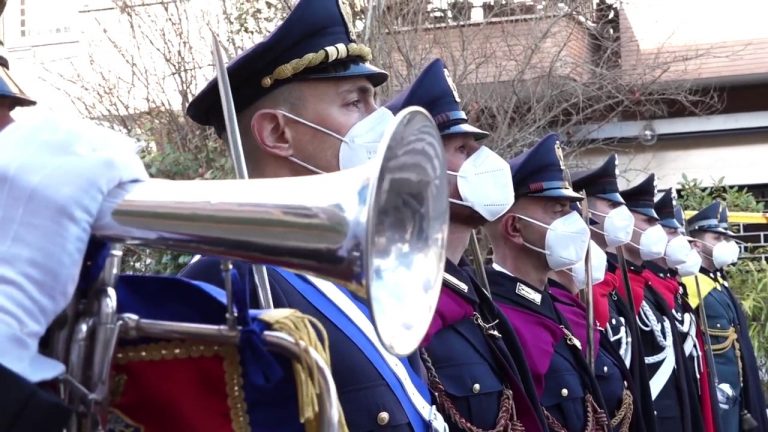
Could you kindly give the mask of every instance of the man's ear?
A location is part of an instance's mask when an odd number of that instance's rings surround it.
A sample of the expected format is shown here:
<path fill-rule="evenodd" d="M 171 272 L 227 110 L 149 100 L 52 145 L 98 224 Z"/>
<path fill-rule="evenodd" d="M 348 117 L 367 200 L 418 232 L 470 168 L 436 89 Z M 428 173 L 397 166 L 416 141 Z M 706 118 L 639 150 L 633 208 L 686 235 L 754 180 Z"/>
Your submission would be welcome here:
<path fill-rule="evenodd" d="M 692 247 L 695 249 L 699 252 L 703 251 L 702 250 L 703 245 L 700 239 L 693 239 L 695 240 L 691 242 Z"/>
<path fill-rule="evenodd" d="M 251 119 L 250 127 L 252 135 L 255 137 L 258 144 L 266 153 L 282 157 L 287 157 L 292 155 L 294 151 L 292 145 L 290 128 L 286 122 L 286 117 L 282 115 L 279 111 L 270 109 L 264 109 L 256 112 Z"/>
<path fill-rule="evenodd" d="M 521 235 L 520 218 L 514 214 L 510 213 L 503 216 L 502 215 L 501 228 L 505 238 L 512 242 L 516 244 L 521 244 L 523 240 Z"/>

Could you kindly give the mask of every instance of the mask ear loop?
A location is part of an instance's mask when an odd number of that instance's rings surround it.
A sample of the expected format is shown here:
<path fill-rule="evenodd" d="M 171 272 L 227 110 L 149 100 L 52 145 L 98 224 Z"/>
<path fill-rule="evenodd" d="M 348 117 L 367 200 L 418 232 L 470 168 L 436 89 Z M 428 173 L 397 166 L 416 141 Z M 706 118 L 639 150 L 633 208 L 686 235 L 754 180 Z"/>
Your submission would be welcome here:
<path fill-rule="evenodd" d="M 337 134 L 327 129 L 308 121 L 301 118 L 285 111 L 279 110 L 277 111 L 281 113 L 292 119 L 301 123 L 307 126 L 327 134 L 343 142 L 346 140 Z"/>
<path fill-rule="evenodd" d="M 512 214 L 515 216 L 545 228 L 549 231 L 549 226 L 541 222 L 535 220 L 531 218 L 517 214 Z M 541 249 L 528 243 L 525 241 L 523 241 L 523 244 L 532 250 L 537 251 L 547 256 L 552 254 L 544 249 Z"/>
<path fill-rule="evenodd" d="M 449 198 L 449 202 L 452 203 L 470 208 L 471 209 L 475 209 L 467 202 L 462 200 L 458 200 L 453 198 Z M 453 171 L 449 170 L 445 170 L 448 175 L 452 175 L 456 177 L 460 176 L 458 172 Z"/>
<path fill-rule="evenodd" d="M 302 161 L 301 161 L 293 156 L 288 156 L 287 159 L 305 168 L 310 171 L 314 172 L 316 174 L 325 174 L 327 173 L 314 167 Z"/>
<path fill-rule="evenodd" d="M 343 138 L 331 131 L 301 118 L 292 114 L 282 110 L 277 110 L 282 114 L 309 127 L 320 131 L 340 140 L 342 142 L 346 141 Z M 323 171 L 298 159 L 293 156 L 289 156 L 287 159 L 308 170 L 316 174 L 327 174 Z"/>
<path fill-rule="evenodd" d="M 608 234 L 603 230 L 598 229 L 597 227 L 590 224 L 588 227 L 596 232 L 601 234 L 605 237 L 608 237 Z M 608 215 L 607 213 L 602 213 L 595 210 L 589 209 L 588 210 L 589 214 L 595 213 L 596 214 L 604 217 L 603 224 Z"/>
<path fill-rule="evenodd" d="M 714 251 L 714 245 L 712 245 L 712 244 L 699 239 L 693 238 L 692 237 L 691 241 L 708 245 L 712 248 L 712 251 Z M 696 251 L 701 253 L 699 255 L 703 255 L 714 262 L 714 259 L 713 254 L 707 254 L 702 251 Z"/>

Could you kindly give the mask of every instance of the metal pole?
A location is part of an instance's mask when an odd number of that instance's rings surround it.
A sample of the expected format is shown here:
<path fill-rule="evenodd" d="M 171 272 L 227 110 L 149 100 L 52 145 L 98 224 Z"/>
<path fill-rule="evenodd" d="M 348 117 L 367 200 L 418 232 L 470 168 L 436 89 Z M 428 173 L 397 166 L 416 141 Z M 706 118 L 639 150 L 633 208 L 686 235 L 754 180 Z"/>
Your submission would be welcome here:
<path fill-rule="evenodd" d="M 708 329 L 708 323 L 699 281 L 699 276 L 697 273 L 694 277 L 696 287 L 698 306 L 699 324 L 701 329 L 704 341 L 705 360 L 708 365 L 708 383 L 710 387 L 710 402 L 714 414 L 718 413 L 719 405 L 715 402 L 717 399 L 717 385 L 719 381 L 717 376 L 717 372 L 715 368 L 714 356 L 711 350 L 711 340 Z"/>
<path fill-rule="evenodd" d="M 594 336 L 594 324 L 595 320 L 594 315 L 593 284 L 593 278 L 591 264 L 591 242 L 588 246 L 584 261 L 585 265 L 586 286 L 585 287 L 585 305 L 587 309 L 587 363 L 591 372 L 594 373 L 595 367 L 594 349 L 595 345 Z M 588 227 L 589 225 L 590 213 L 589 211 L 586 191 L 582 191 L 582 195 L 585 197 L 582 206 L 582 216 Z"/>
<path fill-rule="evenodd" d="M 235 107 L 228 75 L 224 61 L 221 46 L 216 35 L 212 32 L 212 50 L 216 69 L 219 92 L 221 100 L 225 123 L 227 140 L 235 171 L 238 179 L 248 179 L 247 167 L 245 162 L 242 142 L 239 132 Z M 257 292 L 259 307 L 265 309 L 274 308 L 266 269 L 263 265 L 252 264 L 251 268 Z M 227 316 L 235 316 L 231 301 L 227 301 Z"/>
<path fill-rule="evenodd" d="M 479 241 L 478 243 L 476 232 L 472 230 L 470 237 L 469 247 L 473 260 L 476 276 L 481 287 L 488 295 L 492 299 L 491 292 L 481 253 L 479 247 Z"/>

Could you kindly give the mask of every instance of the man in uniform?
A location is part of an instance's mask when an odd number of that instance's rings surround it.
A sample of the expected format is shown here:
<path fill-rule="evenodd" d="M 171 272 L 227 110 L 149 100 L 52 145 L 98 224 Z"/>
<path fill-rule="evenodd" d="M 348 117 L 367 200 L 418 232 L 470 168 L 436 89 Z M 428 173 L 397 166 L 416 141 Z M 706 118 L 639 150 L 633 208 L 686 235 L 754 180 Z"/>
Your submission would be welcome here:
<path fill-rule="evenodd" d="M 593 298 L 596 322 L 602 328 L 606 339 L 612 343 L 621 356 L 630 371 L 634 385 L 634 403 L 643 419 L 643 425 L 647 431 L 656 431 L 656 418 L 640 338 L 635 336 L 637 331 L 635 315 L 622 299 L 624 289 L 621 281 L 626 270 L 621 268 L 616 249 L 625 246 L 631 239 L 634 232 L 634 219 L 619 191 L 618 181 L 617 154 L 612 154 L 599 167 L 574 174 L 572 178 L 574 190 L 582 191 L 586 194 L 590 218 L 597 223 L 590 226 L 592 240 L 605 252 L 607 263 L 604 279 L 593 286 Z"/>
<path fill-rule="evenodd" d="M 516 201 L 510 210 L 489 225 L 488 232 L 494 252 L 494 263 L 488 270 L 488 278 L 493 297 L 519 336 L 549 428 L 555 431 L 607 431 L 610 427 L 604 402 L 598 385 L 586 362 L 584 351 L 586 345 L 576 335 L 575 330 L 556 306 L 557 298 L 549 294 L 548 273 L 571 267 L 583 260 L 589 243 L 589 229 L 579 214 L 571 210 L 571 203 L 583 198 L 571 189 L 563 163 L 558 134 L 549 134 L 533 147 L 510 161 L 516 197 Z"/>
<path fill-rule="evenodd" d="M 377 107 L 374 97 L 375 88 L 385 82 L 389 75 L 367 63 L 371 58 L 370 49 L 354 41 L 348 6 L 342 0 L 299 0 L 283 23 L 267 38 L 238 56 L 227 67 L 249 175 L 255 178 L 293 177 L 323 172 L 333 172 L 363 163 L 372 155 L 354 134 L 384 128 L 393 115 L 385 109 Z M 328 332 L 333 375 L 348 427 L 352 430 L 422 431 L 441 427 L 443 423 L 432 406 L 428 389 L 417 372 L 420 365 L 416 354 L 409 359 L 397 359 L 385 352 L 360 329 L 369 325 L 367 308 L 344 288 L 269 266 L 268 275 L 275 307 L 290 307 L 317 318 Z M 200 125 L 213 126 L 221 136 L 225 126 L 217 83 L 214 79 L 190 103 L 186 114 Z M 182 276 L 224 287 L 218 258 L 202 258 L 183 271 Z M 279 407 L 295 403 L 295 396 L 284 393 L 268 393 L 261 402 Z M 235 262 L 235 272 L 249 281 L 249 265 Z M 282 425 L 281 430 L 298 430 L 302 426 L 297 421 Z M 292 382 L 284 380 L 275 385 L 275 390 L 292 388 Z M 343 303 L 328 302 L 328 294 L 342 296 Z M 252 423 L 274 424 L 274 419 L 251 419 Z"/>
<path fill-rule="evenodd" d="M 412 105 L 421 106 L 432 115 L 443 138 L 448 173 L 454 178 L 450 194 L 451 204 L 444 283 L 437 311 L 424 342 L 422 354 L 426 366 L 430 386 L 443 416 L 447 419 L 452 430 L 544 430 L 532 386 L 523 386 L 530 381 L 518 341 L 477 281 L 469 272 L 461 268 L 465 263 L 462 257 L 474 229 L 500 216 L 513 204 L 514 194 L 509 166 L 506 161 L 478 142 L 490 134 L 469 124 L 465 113 L 461 110 L 458 92 L 442 60 L 436 59 L 427 66 L 410 86 L 386 106 L 394 112 Z"/>
<path fill-rule="evenodd" d="M 723 268 L 736 261 L 737 255 L 728 243 L 733 233 L 728 229 L 727 210 L 724 203 L 717 201 L 698 212 L 687 221 L 689 233 L 694 239 L 693 246 L 700 252 L 702 264 L 699 274 L 683 278 L 688 291 L 688 301 L 695 308 L 699 306 L 697 289 L 703 299 L 712 351 L 715 361 L 716 393 L 720 409 L 719 413 L 720 430 L 727 431 L 752 430 L 766 430 L 768 426 L 766 418 L 764 398 L 761 389 L 757 365 L 748 332 L 748 323 L 739 303 L 729 287 Z"/>
<path fill-rule="evenodd" d="M 709 399 L 708 378 L 704 360 L 704 353 L 699 344 L 700 337 L 694 312 L 683 296 L 683 289 L 677 275 L 677 267 L 685 264 L 693 251 L 686 237 L 682 234 L 683 228 L 676 216 L 676 197 L 674 189 L 669 188 L 655 201 L 654 210 L 660 219 L 659 224 L 665 231 L 668 241 L 664 256 L 644 263 L 645 268 L 643 274 L 647 282 L 647 287 L 653 290 L 666 304 L 663 310 L 669 310 L 670 314 L 666 315 L 672 324 L 672 332 L 676 331 L 683 353 L 684 367 L 679 367 L 684 373 L 684 379 L 688 389 L 690 410 L 694 424 L 701 418 L 700 428 L 705 431 L 714 431 L 715 425 L 713 421 L 711 406 Z"/>
<path fill-rule="evenodd" d="M 625 247 L 631 294 L 636 308 L 639 333 L 644 353 L 657 420 L 657 429 L 661 431 L 672 430 L 697 431 L 702 429 L 700 415 L 694 415 L 691 411 L 691 406 L 697 406 L 695 394 L 690 392 L 686 380 L 684 353 L 677 331 L 673 331 L 674 319 L 668 305 L 659 293 L 660 288 L 650 286 L 643 263 L 663 257 L 668 243 L 667 236 L 659 222 L 659 217 L 654 210 L 654 199 L 656 192 L 655 175 L 651 174 L 633 187 L 620 192 L 635 220 L 633 238 Z"/>
<path fill-rule="evenodd" d="M 640 405 L 635 402 L 637 390 L 630 373 L 620 354 L 605 335 L 600 331 L 600 327 L 595 323 L 593 337 L 596 351 L 594 373 L 609 414 L 613 431 L 646 431 L 640 411 Z M 582 262 L 572 268 L 551 273 L 548 285 L 556 307 L 574 330 L 574 334 L 581 342 L 583 347 L 588 347 L 587 336 L 587 305 L 581 302 L 580 295 L 587 286 L 586 265 L 590 266 L 593 285 L 601 282 L 605 277 L 607 259 L 605 254 L 594 241 L 590 239 L 590 263 Z M 572 203 L 572 209 L 582 215 L 581 207 L 576 203 Z M 596 223 L 590 219 L 590 224 Z"/>

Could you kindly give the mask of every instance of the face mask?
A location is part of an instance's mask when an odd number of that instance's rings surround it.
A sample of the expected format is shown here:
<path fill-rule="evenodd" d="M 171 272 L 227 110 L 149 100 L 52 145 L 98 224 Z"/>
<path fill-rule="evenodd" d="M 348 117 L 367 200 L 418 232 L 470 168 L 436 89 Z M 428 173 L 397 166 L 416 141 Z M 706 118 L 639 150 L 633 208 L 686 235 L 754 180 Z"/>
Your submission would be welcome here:
<path fill-rule="evenodd" d="M 676 267 L 679 275 L 682 277 L 691 276 L 697 274 L 701 267 L 702 259 L 700 255 L 697 250 L 691 248 L 685 263 Z"/>
<path fill-rule="evenodd" d="M 457 184 L 461 200 L 450 199 L 451 202 L 469 207 L 473 209 L 489 221 L 493 221 L 507 212 L 514 203 L 514 191 L 510 166 L 507 162 L 487 147 L 481 147 L 464 161 L 458 172 L 447 171 L 447 173 L 457 177 Z"/>
<path fill-rule="evenodd" d="M 712 259 L 714 264 L 717 269 L 721 269 L 728 265 L 732 263 L 733 256 L 732 249 L 728 246 L 728 242 L 724 241 L 720 241 L 719 243 L 715 244 L 712 250 Z"/>
<path fill-rule="evenodd" d="M 729 241 L 727 242 L 726 242 L 728 246 L 730 254 L 730 263 L 728 264 L 735 264 L 738 260 L 740 253 L 740 249 L 736 241 Z"/>
<path fill-rule="evenodd" d="M 668 241 L 666 233 L 660 225 L 655 225 L 643 231 L 640 240 L 640 244 L 635 246 L 639 248 L 641 259 L 644 261 L 654 260 L 663 256 L 665 252 Z"/>
<path fill-rule="evenodd" d="M 605 252 L 596 244 L 591 239 L 589 244 L 590 258 L 590 266 L 592 274 L 592 284 L 594 285 L 599 283 L 604 280 L 605 272 L 607 264 L 607 258 Z M 587 281 L 585 264 L 586 260 L 582 260 L 571 269 L 571 272 L 577 285 L 580 290 L 586 288 Z"/>
<path fill-rule="evenodd" d="M 524 242 L 527 247 L 545 254 L 550 269 L 556 271 L 572 267 L 584 260 L 590 237 L 589 228 L 578 213 L 572 212 L 555 220 L 550 226 L 518 214 L 518 217 L 548 229 L 545 238 L 545 249 L 543 250 Z"/>
<path fill-rule="evenodd" d="M 306 125 L 329 135 L 341 141 L 338 160 L 340 171 L 359 166 L 374 158 L 377 154 L 380 143 L 387 128 L 394 119 L 394 114 L 386 108 L 381 107 L 358 122 L 342 137 L 329 130 L 284 111 L 279 111 L 289 117 Z M 289 157 L 289 159 L 314 172 L 319 173 L 323 172 L 293 157 Z"/>
<path fill-rule="evenodd" d="M 668 268 L 675 268 L 683 264 L 687 261 L 689 255 L 692 248 L 685 237 L 681 236 L 676 236 L 667 243 L 666 249 L 664 255 Z"/>
<path fill-rule="evenodd" d="M 594 227 L 591 227 L 604 235 L 608 247 L 616 247 L 628 243 L 631 239 L 634 226 L 634 217 L 625 205 L 612 209 L 609 213 L 604 214 L 591 209 L 591 212 L 605 217 L 603 224 L 603 232 Z"/>

